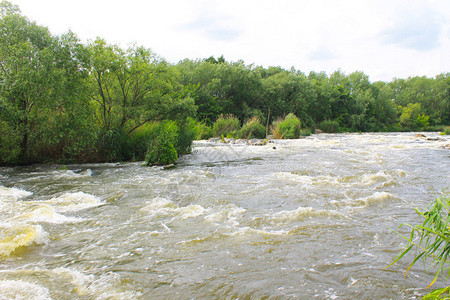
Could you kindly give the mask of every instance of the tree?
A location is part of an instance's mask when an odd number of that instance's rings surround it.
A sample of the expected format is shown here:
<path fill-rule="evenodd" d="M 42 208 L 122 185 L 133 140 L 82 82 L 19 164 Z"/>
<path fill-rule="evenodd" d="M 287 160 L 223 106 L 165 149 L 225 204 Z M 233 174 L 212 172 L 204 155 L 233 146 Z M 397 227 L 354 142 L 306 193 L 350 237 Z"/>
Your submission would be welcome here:
<path fill-rule="evenodd" d="M 399 119 L 402 126 L 405 127 L 413 129 L 418 129 L 423 128 L 429 125 L 429 117 L 423 114 L 421 114 L 421 107 L 420 103 L 416 103 L 414 104 L 410 103 L 405 107 L 399 106 L 399 110 L 401 114 Z"/>
<path fill-rule="evenodd" d="M 191 96 L 190 89 L 177 84 L 177 74 L 166 62 L 158 57 L 150 50 L 143 47 L 132 46 L 125 51 L 116 45 L 109 45 L 102 39 L 98 39 L 88 45 L 89 55 L 90 91 L 91 102 L 95 109 L 98 123 L 100 124 L 100 150 L 107 160 L 116 160 L 127 155 L 121 152 L 122 144 L 134 130 L 147 123 L 166 119 L 183 120 L 195 114 L 196 109 L 194 100 Z"/>
<path fill-rule="evenodd" d="M 7 126 L 8 134 L 17 135 L 18 142 L 16 152 L 17 156 L 11 157 L 3 163 L 29 163 L 29 138 L 36 126 L 36 122 L 42 109 L 52 100 L 51 94 L 53 90 L 55 73 L 52 58 L 55 41 L 46 28 L 37 25 L 21 15 L 17 7 L 8 2 L 4 1 L 0 4 L 0 91 L 0 98 L 2 110 L 1 119 Z"/>

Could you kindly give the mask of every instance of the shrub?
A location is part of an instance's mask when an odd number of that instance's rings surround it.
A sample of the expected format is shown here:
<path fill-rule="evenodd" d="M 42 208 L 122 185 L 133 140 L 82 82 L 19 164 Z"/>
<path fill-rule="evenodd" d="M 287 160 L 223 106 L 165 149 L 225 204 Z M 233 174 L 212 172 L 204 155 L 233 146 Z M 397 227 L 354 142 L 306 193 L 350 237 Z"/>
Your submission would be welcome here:
<path fill-rule="evenodd" d="M 339 128 L 339 124 L 337 121 L 325 120 L 320 123 L 318 127 L 321 130 L 324 132 L 329 133 L 333 133 L 337 132 Z"/>
<path fill-rule="evenodd" d="M 223 135 L 224 136 L 232 135 L 240 129 L 240 120 L 231 114 L 228 114 L 228 115 L 224 117 L 222 113 L 214 124 L 213 127 L 213 135 L 219 137 Z"/>
<path fill-rule="evenodd" d="M 110 162 L 119 160 L 121 159 L 123 139 L 124 139 L 124 134 L 117 130 L 101 130 L 99 136 L 99 152 L 101 156 L 100 160 Z"/>
<path fill-rule="evenodd" d="M 175 163 L 178 158 L 177 149 L 176 151 L 175 145 L 177 144 L 178 134 L 178 128 L 176 122 L 172 121 L 165 121 L 158 124 L 152 131 L 148 146 L 148 150 L 145 159 L 145 165 L 164 165 L 171 164 Z"/>
<path fill-rule="evenodd" d="M 304 128 L 306 129 L 301 129 L 300 132 L 300 136 L 306 137 L 304 136 L 310 136 L 311 134 L 311 129 L 309 128 Z"/>
<path fill-rule="evenodd" d="M 441 135 L 450 135 L 450 126 L 446 126 L 442 132 L 441 131 Z"/>
<path fill-rule="evenodd" d="M 153 130 L 160 125 L 157 123 L 146 123 L 133 131 L 128 137 L 124 146 L 124 152 L 126 152 L 126 159 L 135 161 L 140 160 L 145 160 L 145 156 L 148 149 L 149 140 L 151 139 Z"/>
<path fill-rule="evenodd" d="M 301 127 L 301 123 L 300 119 L 295 116 L 295 115 L 291 113 L 286 116 L 284 120 L 282 119 L 278 119 L 278 120 L 274 122 L 273 126 L 272 131 L 273 136 L 277 139 L 294 139 L 299 138 L 300 134 Z"/>
<path fill-rule="evenodd" d="M 195 140 L 203 140 L 211 138 L 213 136 L 212 129 L 212 128 L 206 125 L 206 124 L 202 122 L 198 122 L 196 123 L 197 131 L 197 135 L 195 138 Z"/>
<path fill-rule="evenodd" d="M 20 152 L 20 136 L 13 129 L 9 127 L 7 122 L 0 121 L 0 165 L 7 164 L 13 164 L 17 163 L 19 158 Z"/>
<path fill-rule="evenodd" d="M 265 138 L 266 133 L 265 128 L 261 123 L 259 118 L 257 117 L 252 117 L 243 125 L 239 132 L 238 136 L 241 138 L 247 139 L 256 138 L 260 139 Z"/>
<path fill-rule="evenodd" d="M 176 146 L 176 150 L 179 155 L 191 153 L 192 149 L 192 143 L 198 134 L 199 128 L 198 130 L 197 123 L 192 118 L 188 118 L 184 121 L 178 123 L 178 134 Z"/>

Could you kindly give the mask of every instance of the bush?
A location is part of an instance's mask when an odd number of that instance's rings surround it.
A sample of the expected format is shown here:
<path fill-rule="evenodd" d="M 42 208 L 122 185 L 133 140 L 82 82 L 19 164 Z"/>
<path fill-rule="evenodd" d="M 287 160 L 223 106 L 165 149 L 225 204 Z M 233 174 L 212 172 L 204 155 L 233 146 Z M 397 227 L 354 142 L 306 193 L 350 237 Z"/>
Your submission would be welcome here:
<path fill-rule="evenodd" d="M 150 140 L 148 146 L 148 150 L 145 159 L 145 165 L 164 165 L 171 164 L 175 163 L 178 158 L 177 151 L 175 147 L 178 141 L 178 128 L 176 122 L 172 121 L 164 121 L 155 126 L 154 130 L 152 130 Z"/>
<path fill-rule="evenodd" d="M 450 126 L 446 126 L 442 132 L 441 131 L 441 135 L 450 135 Z"/>
<path fill-rule="evenodd" d="M 304 128 L 306 129 L 301 129 L 300 132 L 300 136 L 306 137 L 304 136 L 310 136 L 311 134 L 311 129 L 309 128 Z"/>
<path fill-rule="evenodd" d="M 329 133 L 335 133 L 337 132 L 339 128 L 339 124 L 337 121 L 325 120 L 326 121 L 322 121 L 319 125 L 318 128 L 324 132 Z"/>
<path fill-rule="evenodd" d="M 188 154 L 192 152 L 192 143 L 194 139 L 198 136 L 199 130 L 196 122 L 192 118 L 188 118 L 184 121 L 178 123 L 178 134 L 176 146 L 177 153 L 180 155 L 184 154 Z"/>
<path fill-rule="evenodd" d="M 257 117 L 253 117 L 247 121 L 242 127 L 239 132 L 239 137 L 245 139 L 257 138 L 260 139 L 265 138 L 266 134 L 266 132 L 265 128 L 261 123 L 259 118 Z"/>
<path fill-rule="evenodd" d="M 213 127 L 213 135 L 218 137 L 222 136 L 226 136 L 233 135 L 240 129 L 240 120 L 231 114 L 228 114 L 225 118 L 222 113 L 214 124 Z"/>
<path fill-rule="evenodd" d="M 195 138 L 195 140 L 203 140 L 211 138 L 213 135 L 212 128 L 208 126 L 203 122 L 198 122 L 196 123 L 197 131 L 197 135 Z"/>
<path fill-rule="evenodd" d="M 272 131 L 273 136 L 277 139 L 294 139 L 299 138 L 300 134 L 301 127 L 301 123 L 300 119 L 295 116 L 295 115 L 291 113 L 286 116 L 284 120 L 280 119 L 274 122 L 273 126 Z"/>
<path fill-rule="evenodd" d="M 19 162 L 20 148 L 19 143 L 20 145 L 20 136 L 13 129 L 9 127 L 8 123 L 0 120 L 0 165 L 9 164 L 14 164 Z"/>
<path fill-rule="evenodd" d="M 152 137 L 152 133 L 155 128 L 160 125 L 157 123 L 147 123 L 135 129 L 129 136 L 124 144 L 124 150 L 123 150 L 126 154 L 125 159 L 127 160 L 140 161 L 144 160 L 149 146 L 149 141 Z"/>
<path fill-rule="evenodd" d="M 121 160 L 122 148 L 124 138 L 124 134 L 117 130 L 106 130 L 108 131 L 101 130 L 99 136 L 99 146 L 100 160 L 110 162 L 114 161 Z"/>

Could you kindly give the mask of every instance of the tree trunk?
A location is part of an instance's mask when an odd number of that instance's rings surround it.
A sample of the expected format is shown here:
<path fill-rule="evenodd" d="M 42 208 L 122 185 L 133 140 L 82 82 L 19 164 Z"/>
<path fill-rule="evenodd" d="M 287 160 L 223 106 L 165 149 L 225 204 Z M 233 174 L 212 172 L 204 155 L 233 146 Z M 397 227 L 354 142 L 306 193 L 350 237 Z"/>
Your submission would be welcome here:
<path fill-rule="evenodd" d="M 22 164 L 27 164 L 28 162 L 28 120 L 26 116 L 25 119 L 21 122 L 23 127 L 23 132 L 22 139 L 20 143 L 20 147 L 19 162 L 17 163 Z"/>

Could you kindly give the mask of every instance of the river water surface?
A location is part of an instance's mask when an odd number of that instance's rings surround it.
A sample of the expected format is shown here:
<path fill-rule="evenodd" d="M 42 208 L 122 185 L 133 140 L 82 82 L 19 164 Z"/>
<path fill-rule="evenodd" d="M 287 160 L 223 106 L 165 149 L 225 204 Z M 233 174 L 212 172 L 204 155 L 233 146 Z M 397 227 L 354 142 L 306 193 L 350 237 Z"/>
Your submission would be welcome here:
<path fill-rule="evenodd" d="M 299 140 L 282 140 L 263 146 L 227 145 L 203 141 L 195 142 L 194 153 L 181 158 L 176 168 L 143 167 L 141 163 L 40 166 L 0 169 L 0 299 L 207 299 L 211 298 L 248 299 L 268 298 L 333 299 L 407 299 L 418 298 L 428 292 L 424 288 L 433 280 L 433 271 L 426 273 L 420 263 L 403 278 L 411 257 L 385 269 L 405 244 L 400 236 L 392 232 L 402 223 L 419 223 L 414 207 L 423 208 L 446 188 L 450 186 L 450 151 L 440 148 L 450 141 L 428 141 L 411 133 L 393 134 L 359 134 L 315 135 Z M 446 286 L 443 278 L 432 287 L 437 288 Z"/>

